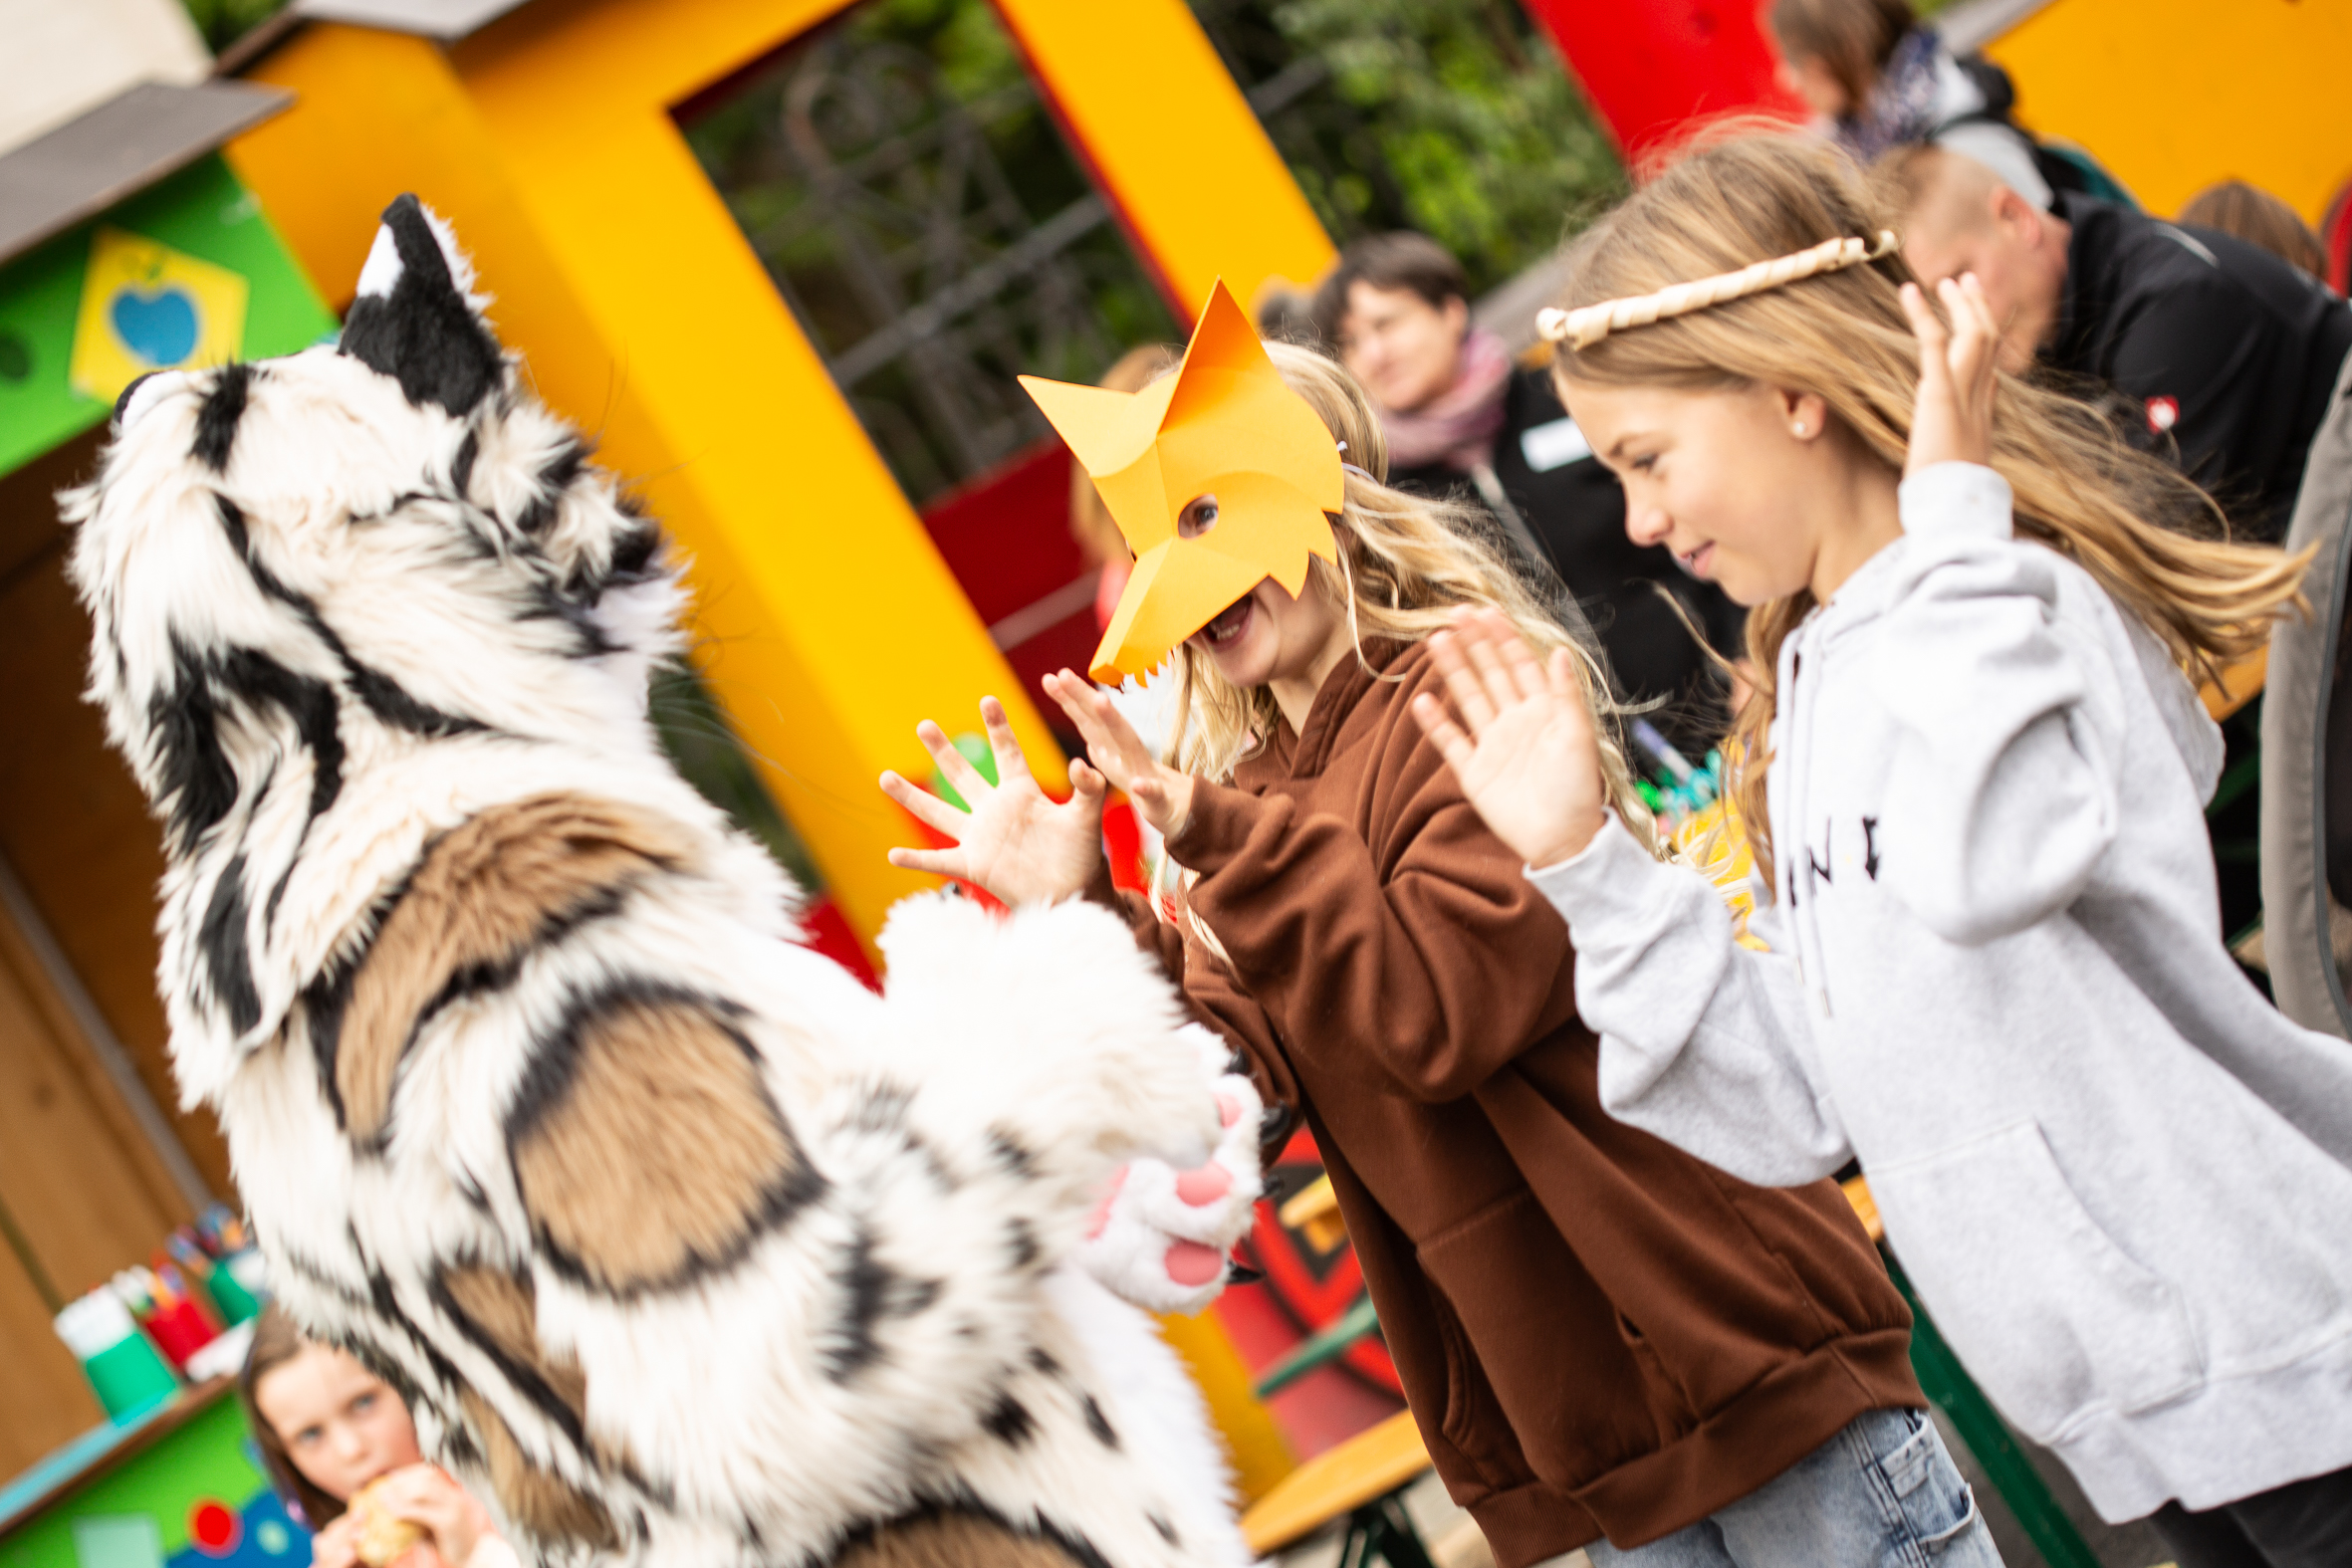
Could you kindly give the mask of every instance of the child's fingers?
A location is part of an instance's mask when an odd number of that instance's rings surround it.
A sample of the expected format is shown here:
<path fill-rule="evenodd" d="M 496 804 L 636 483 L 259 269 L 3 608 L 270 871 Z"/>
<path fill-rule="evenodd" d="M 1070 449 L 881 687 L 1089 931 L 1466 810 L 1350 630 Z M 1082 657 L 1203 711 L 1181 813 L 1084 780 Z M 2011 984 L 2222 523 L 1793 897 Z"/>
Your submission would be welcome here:
<path fill-rule="evenodd" d="M 1410 704 L 1410 712 L 1447 763 L 1459 776 L 1467 766 L 1475 750 L 1471 740 L 1447 716 L 1443 707 L 1431 693 L 1421 693 Z"/>
<path fill-rule="evenodd" d="M 1541 663 L 1534 650 L 1516 632 L 1500 643 L 1503 662 L 1512 684 L 1514 696 L 1523 701 L 1540 698 L 1546 694 L 1546 677 Z"/>
<path fill-rule="evenodd" d="M 1949 333 L 1916 283 L 1906 283 L 1901 290 L 1901 304 L 1921 347 L 1921 380 L 1923 384 L 1941 380 L 1949 374 L 1948 352 Z"/>
<path fill-rule="evenodd" d="M 1045 691 L 1074 723 L 1080 718 L 1078 700 L 1080 683 L 1066 669 L 1046 675 L 1042 684 Z"/>
<path fill-rule="evenodd" d="M 1550 695 L 1569 705 L 1581 709 L 1584 701 L 1584 693 L 1577 669 L 1575 655 L 1570 649 L 1563 647 L 1554 650 L 1545 662 L 1544 671 Z"/>
<path fill-rule="evenodd" d="M 1143 775 L 1134 780 L 1128 790 L 1130 796 L 1146 819 L 1162 832 L 1169 832 L 1175 824 L 1171 820 L 1175 807 L 1174 797 L 1167 781 L 1155 775 Z"/>
<path fill-rule="evenodd" d="M 1547 679 L 1548 691 L 1561 708 L 1566 725 L 1588 749 L 1592 746 L 1592 723 L 1575 653 L 1566 647 L 1554 650 L 1540 674 Z"/>
<path fill-rule="evenodd" d="M 1999 338 L 1999 328 L 1994 317 L 1991 302 L 1978 275 L 1972 271 L 1961 278 L 1962 298 L 1970 316 L 1981 333 L 1989 337 Z"/>
<path fill-rule="evenodd" d="M 1477 630 L 1484 635 L 1475 635 L 1468 640 L 1467 652 L 1479 675 L 1490 703 L 1498 713 L 1517 704 L 1520 699 L 1514 676 L 1506 661 L 1505 646 L 1517 642 L 1516 634 L 1508 637 L 1497 635 L 1491 624 L 1482 624 Z"/>
<path fill-rule="evenodd" d="M 1474 634 L 1470 622 L 1465 621 L 1459 629 L 1439 632 L 1431 639 L 1432 653 L 1455 707 L 1473 734 L 1480 733 L 1493 723 L 1495 715 L 1480 675 L 1471 666 L 1465 647 Z"/>
<path fill-rule="evenodd" d="M 1099 749 L 1105 742 L 1102 726 L 1097 718 L 1093 700 L 1097 695 L 1090 686 L 1064 670 L 1047 678 L 1046 685 L 1049 692 L 1080 732 L 1090 751 Z"/>
<path fill-rule="evenodd" d="M 957 879 L 967 879 L 965 858 L 960 850 L 935 850 L 895 847 L 887 852 L 887 860 L 894 867 Z"/>
<path fill-rule="evenodd" d="M 1100 743 L 1116 749 L 1120 764 L 1130 768 L 1140 767 L 1150 761 L 1150 754 L 1123 713 L 1104 691 L 1088 683 L 1074 683 L 1084 686 L 1077 698 L 1093 729 L 1089 737 L 1090 746 L 1097 736 Z"/>
<path fill-rule="evenodd" d="M 958 838 L 969 828 L 971 817 L 893 772 L 886 771 L 880 776 L 879 786 L 886 795 L 907 810 L 926 826 Z"/>
<path fill-rule="evenodd" d="M 1961 280 L 1947 279 L 1938 284 L 1938 295 L 1952 324 L 1951 341 L 1946 356 L 1957 380 L 1961 385 L 1973 387 L 1978 380 L 1987 340 L 1980 313 L 1972 308 Z"/>
<path fill-rule="evenodd" d="M 1106 792 L 1108 785 L 1102 774 L 1087 764 L 1084 759 L 1076 759 L 1070 764 L 1069 773 L 1074 796 L 1081 800 L 1090 802 L 1097 799 Z"/>
<path fill-rule="evenodd" d="M 1131 730 L 1101 694 L 1065 675 L 1053 693 L 1074 725 L 1093 766 L 1110 784 L 1133 792 L 1136 777 L 1148 762 Z"/>
<path fill-rule="evenodd" d="M 1958 320 L 1964 324 L 1964 344 L 1961 352 L 1967 362 L 1963 373 L 1973 389 L 1989 397 L 1997 379 L 1999 333 L 1979 277 L 1972 273 L 1964 276 L 1957 292 Z"/>
<path fill-rule="evenodd" d="M 917 726 L 917 738 L 931 757 L 945 780 L 968 802 L 974 802 L 992 786 L 934 721 L 924 720 Z"/>
<path fill-rule="evenodd" d="M 1940 343 L 1946 336 L 1946 329 L 1929 304 L 1924 291 L 1917 282 L 1906 282 L 1901 288 L 1899 295 L 1901 305 L 1915 335 L 1924 344 Z"/>
<path fill-rule="evenodd" d="M 989 695 L 981 700 L 980 711 L 987 738 L 997 762 L 1000 784 L 1007 784 L 1017 778 L 1026 779 L 1031 776 L 1026 757 L 1012 728 L 1006 711 L 999 700 Z"/>

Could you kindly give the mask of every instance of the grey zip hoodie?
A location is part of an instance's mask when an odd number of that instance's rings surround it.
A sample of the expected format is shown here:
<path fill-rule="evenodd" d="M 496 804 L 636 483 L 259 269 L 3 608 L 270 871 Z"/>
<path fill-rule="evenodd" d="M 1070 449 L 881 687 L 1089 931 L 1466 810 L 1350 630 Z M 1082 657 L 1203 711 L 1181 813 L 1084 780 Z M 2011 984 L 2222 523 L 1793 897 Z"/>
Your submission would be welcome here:
<path fill-rule="evenodd" d="M 1783 644 L 1768 784 L 1775 885 L 1759 887 L 1751 928 L 1772 951 L 1736 947 L 1723 899 L 1697 870 L 1653 862 L 1614 819 L 1577 858 L 1528 873 L 1572 927 L 1579 1011 L 1602 1038 L 1599 1082 L 1608 1110 L 1752 1182 L 1797 1185 L 1861 1159 L 1896 1251 L 1940 1328 L 2010 1423 L 2063 1457 L 2108 1520 L 2140 1516 L 2171 1498 L 2202 1509 L 2352 1462 L 2352 1048 L 2292 1024 L 2263 1001 L 2225 953 L 2203 810 L 2220 771 L 2221 737 L 2159 642 L 2057 552 L 2012 538 L 2009 487 L 1988 468 L 1946 463 L 1903 483 L 1903 537 L 1871 560 Z"/>

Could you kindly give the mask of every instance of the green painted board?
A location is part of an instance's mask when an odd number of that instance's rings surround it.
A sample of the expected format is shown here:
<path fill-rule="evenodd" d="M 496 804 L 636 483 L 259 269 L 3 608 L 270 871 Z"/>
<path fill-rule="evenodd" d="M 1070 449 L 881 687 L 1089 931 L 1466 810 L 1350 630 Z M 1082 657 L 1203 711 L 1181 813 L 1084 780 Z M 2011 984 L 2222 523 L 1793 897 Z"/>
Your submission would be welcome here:
<path fill-rule="evenodd" d="M 85 284 L 92 271 L 94 243 L 103 231 L 117 231 L 159 244 L 195 262 L 236 274 L 245 284 L 244 318 L 236 354 L 248 360 L 294 352 L 334 335 L 338 324 L 270 223 L 258 202 L 215 152 L 0 269 L 0 475 L 108 418 L 112 402 L 75 391 L 70 378 Z"/>
<path fill-rule="evenodd" d="M 108 1472 L 46 1508 L 0 1540 L 0 1568 L 134 1568 L 129 1563 L 83 1563 L 83 1551 L 114 1544 L 109 1528 L 119 1531 L 123 1520 L 152 1519 L 157 1534 L 156 1545 L 165 1560 L 190 1546 L 189 1513 L 198 1501 L 216 1500 L 233 1510 L 241 1508 L 268 1484 L 247 1453 L 247 1429 L 239 1403 L 234 1397 L 216 1397 L 211 1406 L 141 1451 L 118 1461 Z M 76 1538 L 76 1522 L 86 1524 L 80 1550 Z"/>

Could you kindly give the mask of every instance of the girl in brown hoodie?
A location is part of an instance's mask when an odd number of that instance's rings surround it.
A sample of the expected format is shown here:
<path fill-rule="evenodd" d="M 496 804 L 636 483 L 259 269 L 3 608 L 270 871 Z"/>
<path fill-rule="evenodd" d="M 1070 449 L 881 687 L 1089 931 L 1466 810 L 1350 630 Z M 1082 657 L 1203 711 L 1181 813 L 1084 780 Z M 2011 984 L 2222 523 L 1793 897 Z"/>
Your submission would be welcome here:
<path fill-rule="evenodd" d="M 1175 654 L 1182 726 L 1166 767 L 1097 688 L 1065 671 L 1048 684 L 1088 743 L 1066 804 L 1042 794 L 995 700 L 981 704 L 1002 783 L 991 786 L 930 723 L 918 732 L 969 815 L 886 774 L 883 789 L 958 845 L 892 852 L 894 864 L 969 879 L 1012 903 L 1084 895 L 1115 904 L 1098 838 L 1105 786 L 1120 787 L 1163 835 L 1182 890 L 1173 910 L 1128 898 L 1124 911 L 1203 1016 L 1244 1051 L 1266 1091 L 1313 1129 L 1415 1416 L 1440 1475 L 1510 1568 L 1587 1546 L 1601 1568 L 1840 1568 L 1887 1562 L 1998 1565 L 1985 1525 L 1935 1433 L 1908 1361 L 1909 1314 L 1835 1185 L 1776 1191 L 1747 1185 L 1605 1114 L 1596 1089 L 1597 1041 L 1576 1015 L 1568 931 L 1471 806 L 1409 712 L 1412 698 L 1442 687 L 1425 642 L 1462 605 L 1498 606 L 1536 645 L 1572 645 L 1465 512 L 1388 489 L 1378 417 L 1341 367 L 1307 350 L 1272 343 L 1272 366 L 1348 457 L 1329 559 L 1315 556 L 1295 596 L 1271 575 L 1185 637 Z M 1110 480 L 1103 493 L 1143 556 L 1134 583 L 1172 580 L 1168 539 L 1198 540 L 1220 523 L 1215 494 L 1175 498 L 1153 539 Z M 1625 821 L 1646 821 L 1620 757 L 1609 752 L 1610 795 Z M 1247 482 L 1229 478 L 1226 526 L 1239 539 Z M 1270 412 L 1260 405 L 1236 446 L 1263 441 Z M 1587 695 L 1606 688 L 1579 649 Z"/>

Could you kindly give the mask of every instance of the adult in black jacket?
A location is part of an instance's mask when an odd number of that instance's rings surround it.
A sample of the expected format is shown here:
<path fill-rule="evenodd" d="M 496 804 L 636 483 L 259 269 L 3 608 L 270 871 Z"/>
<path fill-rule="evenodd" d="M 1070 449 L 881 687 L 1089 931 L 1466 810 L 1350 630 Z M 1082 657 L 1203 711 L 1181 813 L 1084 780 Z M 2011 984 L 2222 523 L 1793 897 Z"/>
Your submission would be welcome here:
<path fill-rule="evenodd" d="M 1663 548 L 1637 546 L 1626 536 L 1624 496 L 1616 478 L 1596 458 L 1557 398 L 1547 370 L 1518 368 L 1493 335 L 1471 330 L 1461 267 L 1443 248 L 1419 234 L 1388 234 L 1350 244 L 1313 299 L 1313 324 L 1380 406 L 1390 450 L 1389 483 L 1425 494 L 1468 496 L 1532 535 L 1595 629 L 1624 699 L 1658 706 L 1653 722 L 1694 760 L 1721 736 L 1726 718 L 1719 672 L 1687 630 L 1684 614 L 1730 657 L 1741 653 L 1742 614 L 1716 587 L 1689 576 Z"/>
<path fill-rule="evenodd" d="M 1980 164 L 1942 149 L 1915 146 L 1893 153 L 1880 168 L 1891 204 L 1901 215 L 1904 258 L 1925 281 L 1976 271 L 2004 330 L 2003 367 L 2019 372 L 2035 361 L 2081 381 L 2087 394 L 2117 396 L 2127 435 L 2173 459 L 2222 503 L 2238 537 L 2273 542 L 2282 536 L 2313 440 L 2352 342 L 2352 310 L 2295 267 L 2227 234 L 2173 225 L 2119 206 L 2061 191 L 2055 211 L 2038 211 Z"/>

